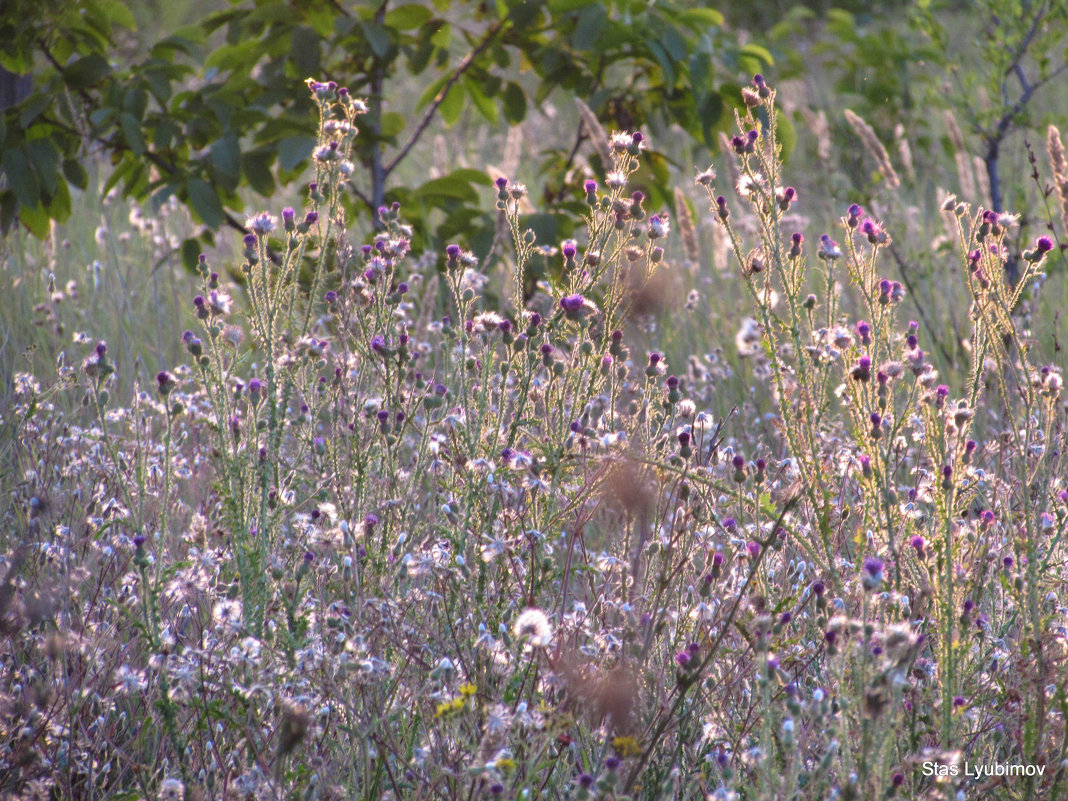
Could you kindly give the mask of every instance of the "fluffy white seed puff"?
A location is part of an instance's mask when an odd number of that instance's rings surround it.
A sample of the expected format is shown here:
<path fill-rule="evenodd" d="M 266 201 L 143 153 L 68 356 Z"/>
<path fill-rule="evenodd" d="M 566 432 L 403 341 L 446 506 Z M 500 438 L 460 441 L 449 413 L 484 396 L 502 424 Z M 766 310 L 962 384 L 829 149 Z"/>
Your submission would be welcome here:
<path fill-rule="evenodd" d="M 530 645 L 534 647 L 546 647 L 552 640 L 552 629 L 548 619 L 544 612 L 536 608 L 527 608 L 516 618 L 513 631 L 516 637 L 520 639 L 526 638 Z"/>

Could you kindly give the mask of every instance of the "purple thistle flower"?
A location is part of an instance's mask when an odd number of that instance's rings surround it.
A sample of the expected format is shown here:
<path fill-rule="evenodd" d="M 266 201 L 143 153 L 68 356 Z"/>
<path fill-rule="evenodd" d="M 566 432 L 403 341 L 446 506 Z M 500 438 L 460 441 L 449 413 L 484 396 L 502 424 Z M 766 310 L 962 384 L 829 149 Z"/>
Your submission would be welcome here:
<path fill-rule="evenodd" d="M 829 234 L 823 234 L 820 238 L 820 247 L 818 253 L 819 258 L 829 261 L 832 261 L 840 257 L 842 254 L 841 248 L 837 242 L 830 238 Z"/>
<path fill-rule="evenodd" d="M 727 200 L 725 196 L 721 195 L 716 197 L 717 215 L 721 220 L 726 221 L 729 216 L 729 211 L 727 205 Z"/>
<path fill-rule="evenodd" d="M 863 567 L 862 584 L 865 590 L 871 591 L 874 590 L 882 583 L 885 564 L 883 560 L 876 557 L 869 557 L 864 560 Z"/>
<path fill-rule="evenodd" d="M 562 297 L 559 303 L 560 307 L 566 312 L 574 313 L 582 309 L 586 302 L 584 296 L 578 293 Z"/>

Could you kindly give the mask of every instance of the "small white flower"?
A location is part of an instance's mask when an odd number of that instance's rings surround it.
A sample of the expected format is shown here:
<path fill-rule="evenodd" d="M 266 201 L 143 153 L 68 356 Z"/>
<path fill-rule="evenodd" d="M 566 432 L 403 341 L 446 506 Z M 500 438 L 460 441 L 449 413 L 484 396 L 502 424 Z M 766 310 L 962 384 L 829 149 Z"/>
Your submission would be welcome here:
<path fill-rule="evenodd" d="M 240 601 L 233 599 L 224 599 L 215 604 L 213 610 L 213 618 L 216 623 L 227 629 L 236 630 L 240 629 L 242 625 L 243 609 Z"/>
<path fill-rule="evenodd" d="M 131 694 L 140 692 L 146 689 L 147 683 L 143 671 L 137 670 L 125 664 L 115 671 L 114 678 L 117 685 L 116 692 L 121 695 Z"/>

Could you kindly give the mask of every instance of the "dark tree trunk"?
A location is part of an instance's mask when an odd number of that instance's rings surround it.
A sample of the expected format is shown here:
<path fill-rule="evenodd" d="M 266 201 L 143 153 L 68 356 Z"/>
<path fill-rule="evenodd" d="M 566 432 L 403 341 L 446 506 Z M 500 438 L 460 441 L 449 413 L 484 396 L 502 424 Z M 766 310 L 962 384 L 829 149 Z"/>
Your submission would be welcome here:
<path fill-rule="evenodd" d="M 22 74 L 12 73 L 0 66 L 0 111 L 18 104 L 29 95 L 32 89 L 32 79 L 30 73 Z"/>

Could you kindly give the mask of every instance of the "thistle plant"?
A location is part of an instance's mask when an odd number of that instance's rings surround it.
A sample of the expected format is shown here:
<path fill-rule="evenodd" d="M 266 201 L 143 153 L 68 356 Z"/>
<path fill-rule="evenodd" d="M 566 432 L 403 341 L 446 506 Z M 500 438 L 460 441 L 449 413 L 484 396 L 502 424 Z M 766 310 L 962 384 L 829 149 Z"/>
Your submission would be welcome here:
<path fill-rule="evenodd" d="M 423 254 L 399 204 L 384 205 L 364 244 L 344 216 L 362 103 L 331 82 L 308 82 L 321 118 L 305 208 L 250 216 L 239 262 L 227 269 L 202 256 L 181 341 L 186 358 L 125 397 L 115 378 L 134 371 L 87 334 L 80 369 L 62 362 L 52 384 L 22 373 L 14 384 L 18 469 L 0 574 L 4 706 L 19 723 L 0 734 L 0 792 L 78 797 L 165 797 L 716 799 L 954 797 L 970 778 L 933 778 L 922 766 L 990 762 L 1048 766 L 1012 785 L 1016 798 L 1059 797 L 1065 741 L 1063 537 L 1068 517 L 1060 369 L 1033 362 L 1032 336 L 1019 313 L 1053 244 L 1042 237 L 1021 255 L 1021 281 L 1006 282 L 1007 233 L 1016 220 L 949 199 L 942 208 L 961 255 L 947 266 L 970 293 L 969 363 L 938 373 L 925 352 L 929 331 L 901 316 L 905 289 L 883 257 L 895 232 L 858 205 L 845 205 L 837 234 L 793 230 L 791 211 L 806 201 L 786 183 L 776 131 L 777 93 L 760 75 L 745 89 L 732 149 L 738 185 L 720 189 L 712 167 L 695 176 L 737 264 L 736 281 L 751 307 L 737 343 L 744 376 L 714 354 L 686 354 L 655 323 L 664 310 L 699 327 L 699 303 L 670 295 L 688 279 L 675 268 L 677 221 L 687 261 L 698 262 L 696 222 L 652 207 L 638 180 L 651 142 L 637 130 L 604 136 L 610 170 L 578 183 L 579 233 L 564 242 L 542 243 L 526 225 L 526 187 L 507 175 L 489 190 L 512 243 L 480 258 L 462 238 Z M 710 409 L 743 380 L 755 399 L 722 416 Z M 759 395 L 772 398 L 772 414 L 758 415 Z"/>

